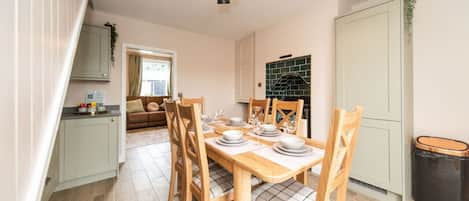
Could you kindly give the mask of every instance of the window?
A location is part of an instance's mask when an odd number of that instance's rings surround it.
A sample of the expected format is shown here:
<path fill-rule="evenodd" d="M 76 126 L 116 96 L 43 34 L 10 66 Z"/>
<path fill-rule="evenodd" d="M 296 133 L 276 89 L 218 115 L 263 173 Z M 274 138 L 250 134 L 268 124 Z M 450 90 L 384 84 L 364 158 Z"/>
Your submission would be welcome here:
<path fill-rule="evenodd" d="M 171 64 L 169 61 L 165 61 L 150 59 L 143 58 L 142 63 L 142 79 L 141 92 L 141 96 L 168 96 L 170 87 L 170 78 Z"/>

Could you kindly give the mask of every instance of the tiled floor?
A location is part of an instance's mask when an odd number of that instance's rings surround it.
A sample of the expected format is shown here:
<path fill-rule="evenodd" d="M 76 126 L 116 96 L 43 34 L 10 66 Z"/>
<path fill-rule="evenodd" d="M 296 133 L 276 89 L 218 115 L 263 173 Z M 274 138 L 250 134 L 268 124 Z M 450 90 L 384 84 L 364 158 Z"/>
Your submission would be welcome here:
<path fill-rule="evenodd" d="M 106 180 L 74 188 L 54 193 L 50 201 L 166 201 L 168 196 L 170 167 L 170 159 L 168 138 L 166 129 L 162 128 L 153 128 L 151 129 L 145 129 L 129 132 L 127 139 L 128 146 L 126 163 L 121 165 L 119 178 Z M 373 200 L 349 191 L 347 201 L 371 201 Z M 309 179 L 310 185 L 316 189 L 318 177 L 311 174 Z"/>

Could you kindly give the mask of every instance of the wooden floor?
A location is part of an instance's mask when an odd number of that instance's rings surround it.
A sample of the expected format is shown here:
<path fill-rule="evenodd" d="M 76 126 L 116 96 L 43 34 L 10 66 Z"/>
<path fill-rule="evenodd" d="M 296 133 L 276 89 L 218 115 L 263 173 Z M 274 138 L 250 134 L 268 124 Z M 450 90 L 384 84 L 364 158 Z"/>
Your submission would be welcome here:
<path fill-rule="evenodd" d="M 54 193 L 50 201 L 167 201 L 169 186 L 170 164 L 169 144 L 168 141 L 167 130 L 163 128 L 151 128 L 128 132 L 127 139 L 128 146 L 126 163 L 120 166 L 120 174 L 118 178 L 110 179 L 78 187 Z M 347 201 L 371 201 L 373 200 L 349 191 Z M 309 175 L 310 186 L 316 188 L 318 179 L 317 175 Z"/>

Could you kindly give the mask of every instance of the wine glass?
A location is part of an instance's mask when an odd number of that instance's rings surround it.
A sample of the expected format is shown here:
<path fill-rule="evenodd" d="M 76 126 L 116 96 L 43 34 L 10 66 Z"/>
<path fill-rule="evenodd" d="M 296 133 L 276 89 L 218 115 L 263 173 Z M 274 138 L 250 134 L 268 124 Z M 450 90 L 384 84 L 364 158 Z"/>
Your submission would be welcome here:
<path fill-rule="evenodd" d="M 288 134 L 288 129 L 289 125 L 288 121 L 283 121 L 281 125 L 281 129 L 283 133 Z"/>
<path fill-rule="evenodd" d="M 223 109 L 219 109 L 215 114 L 215 119 L 219 120 L 220 119 L 224 116 L 224 110 Z"/>
<path fill-rule="evenodd" d="M 296 121 L 292 120 L 288 123 L 287 129 L 287 133 L 291 134 L 295 134 L 296 130 L 296 127 L 295 122 Z"/>
<path fill-rule="evenodd" d="M 209 115 L 203 114 L 201 116 L 202 123 L 203 122 L 202 126 L 203 130 L 208 130 L 210 128 L 208 124 L 212 121 Z"/>

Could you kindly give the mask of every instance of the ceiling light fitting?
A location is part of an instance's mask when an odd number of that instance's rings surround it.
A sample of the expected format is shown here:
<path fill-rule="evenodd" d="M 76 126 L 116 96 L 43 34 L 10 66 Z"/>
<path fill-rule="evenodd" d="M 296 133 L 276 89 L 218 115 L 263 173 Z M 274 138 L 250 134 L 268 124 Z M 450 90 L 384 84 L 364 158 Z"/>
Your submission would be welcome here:
<path fill-rule="evenodd" d="M 217 4 L 230 4 L 230 0 L 217 0 Z"/>

